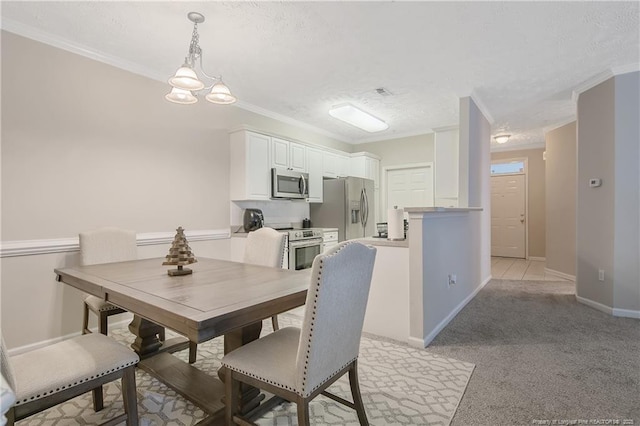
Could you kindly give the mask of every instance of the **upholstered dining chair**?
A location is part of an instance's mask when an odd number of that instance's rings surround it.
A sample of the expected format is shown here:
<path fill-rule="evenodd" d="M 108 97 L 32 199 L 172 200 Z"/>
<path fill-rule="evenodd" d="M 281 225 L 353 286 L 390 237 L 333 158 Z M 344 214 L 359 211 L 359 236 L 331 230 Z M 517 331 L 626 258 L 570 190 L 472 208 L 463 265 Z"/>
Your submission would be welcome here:
<path fill-rule="evenodd" d="M 8 424 L 12 426 L 15 422 L 52 407 L 117 379 L 121 379 L 125 413 L 110 420 L 104 424 L 116 424 L 125 420 L 128 426 L 138 426 L 138 418 L 135 373 L 135 369 L 140 357 L 129 348 L 102 334 L 95 333 L 82 335 L 47 346 L 17 355 L 9 356 L 6 349 L 4 339 L 1 339 L 0 361 L 2 374 L 15 396 L 15 402 L 6 414 Z"/>
<path fill-rule="evenodd" d="M 256 265 L 280 268 L 282 268 L 286 241 L 286 234 L 269 227 L 263 227 L 247 233 L 243 262 Z M 196 361 L 197 344 L 190 341 L 189 354 L 189 362 L 192 363 Z M 274 332 L 279 329 L 277 314 L 271 317 Z"/>
<path fill-rule="evenodd" d="M 364 317 L 375 259 L 376 249 L 358 242 L 350 241 L 340 244 L 314 259 L 302 328 L 286 327 L 228 353 L 221 361 L 225 368 L 226 406 L 226 425 L 251 423 L 237 414 L 240 386 L 240 382 L 262 389 L 297 404 L 298 425 L 309 425 L 309 402 L 320 393 L 356 410 L 360 425 L 368 425 L 367 419 L 359 388 L 357 372 L 357 362 Z M 327 387 L 348 372 L 353 403 L 326 391 Z"/>

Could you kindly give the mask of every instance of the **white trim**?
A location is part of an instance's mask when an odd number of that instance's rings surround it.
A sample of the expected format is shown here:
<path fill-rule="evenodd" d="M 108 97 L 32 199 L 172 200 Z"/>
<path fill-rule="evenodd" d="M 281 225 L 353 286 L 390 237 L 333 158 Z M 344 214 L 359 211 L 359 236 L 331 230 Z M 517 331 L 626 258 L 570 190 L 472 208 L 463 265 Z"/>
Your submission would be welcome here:
<path fill-rule="evenodd" d="M 612 67 L 611 70 L 612 72 L 615 76 L 640 71 L 640 63 L 632 63 L 625 65 Z"/>
<path fill-rule="evenodd" d="M 478 108 L 482 113 L 489 123 L 489 124 L 493 125 L 495 122 L 494 118 L 493 118 L 488 109 L 477 93 L 474 88 L 469 96 L 474 102 Z"/>
<path fill-rule="evenodd" d="M 490 148 L 491 153 L 495 152 L 514 151 L 536 149 L 544 149 L 546 146 L 546 141 L 540 142 L 535 142 L 524 144 L 519 144 L 512 145 L 508 143 L 499 145 L 492 144 Z"/>
<path fill-rule="evenodd" d="M 459 130 L 459 125 L 452 125 L 448 126 L 443 126 L 435 128 L 433 128 L 434 133 L 441 132 L 446 132 L 455 130 Z"/>
<path fill-rule="evenodd" d="M 546 259 L 547 258 L 543 257 L 530 256 L 528 259 L 532 261 L 546 261 Z"/>
<path fill-rule="evenodd" d="M 492 277 L 490 274 L 478 287 L 449 313 L 430 333 L 421 340 L 421 339 L 413 337 L 409 337 L 407 341 L 410 346 L 421 348 L 426 348 L 433 340 L 451 321 L 478 293 L 481 290 L 491 281 Z"/>
<path fill-rule="evenodd" d="M 82 334 L 78 331 L 66 335 L 33 343 L 7 350 L 9 356 L 13 356 L 28 352 L 73 338 Z M 126 318 L 116 322 L 110 322 L 109 324 L 110 328 L 128 325 L 134 316 L 129 313 Z M 93 333 L 98 333 L 98 326 L 90 328 Z M 121 315 L 125 315 L 125 313 L 120 314 Z"/>
<path fill-rule="evenodd" d="M 166 82 L 169 76 L 159 74 L 154 70 L 133 62 L 127 61 L 115 56 L 98 51 L 88 46 L 61 37 L 13 20 L 2 16 L 2 29 L 21 36 L 88 58 L 158 81 Z"/>
<path fill-rule="evenodd" d="M 577 121 L 577 114 L 575 114 L 570 117 L 560 121 L 552 125 L 547 126 L 543 128 L 543 132 L 545 135 L 549 132 L 555 130 L 571 123 Z"/>
<path fill-rule="evenodd" d="M 598 302 L 588 299 L 576 295 L 576 299 L 578 302 L 598 310 L 613 316 L 613 310 L 612 308 Z"/>
<path fill-rule="evenodd" d="M 0 258 L 8 257 L 37 255 L 79 251 L 79 244 L 78 237 L 69 237 L 71 238 L 28 240 L 2 241 L 0 248 Z M 185 235 L 190 242 L 222 239 L 230 238 L 230 229 L 214 229 L 212 230 L 207 230 L 185 231 Z M 163 244 L 172 242 L 176 232 L 154 232 L 152 233 L 143 233 L 137 234 L 137 245 L 142 246 Z"/>
<path fill-rule="evenodd" d="M 562 278 L 575 282 L 576 278 L 575 276 L 551 269 L 545 267 L 544 271 L 546 275 L 547 274 L 553 275 Z"/>
<path fill-rule="evenodd" d="M 613 316 L 620 317 L 624 317 L 631 318 L 640 319 L 640 311 L 636 310 L 629 310 L 625 309 L 613 308 Z"/>
<path fill-rule="evenodd" d="M 614 76 L 610 68 L 606 70 L 591 77 L 579 84 L 573 89 L 571 98 L 574 103 L 577 103 L 579 95 L 605 81 Z"/>

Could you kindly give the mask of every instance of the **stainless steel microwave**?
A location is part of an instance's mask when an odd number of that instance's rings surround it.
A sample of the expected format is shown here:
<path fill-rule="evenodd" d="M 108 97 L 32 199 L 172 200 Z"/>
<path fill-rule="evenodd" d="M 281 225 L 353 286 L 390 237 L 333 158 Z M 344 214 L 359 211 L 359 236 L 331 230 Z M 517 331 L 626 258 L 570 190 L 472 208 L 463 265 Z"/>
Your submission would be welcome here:
<path fill-rule="evenodd" d="M 308 174 L 306 173 L 283 169 L 273 168 L 271 170 L 272 198 L 291 199 L 304 199 L 308 198 Z"/>

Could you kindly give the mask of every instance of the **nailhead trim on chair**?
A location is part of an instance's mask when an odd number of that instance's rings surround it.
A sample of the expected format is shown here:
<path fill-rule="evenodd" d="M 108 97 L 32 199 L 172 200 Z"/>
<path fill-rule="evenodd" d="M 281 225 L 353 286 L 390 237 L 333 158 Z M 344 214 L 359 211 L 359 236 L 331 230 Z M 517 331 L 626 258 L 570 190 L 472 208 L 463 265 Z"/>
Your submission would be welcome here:
<path fill-rule="evenodd" d="M 94 379 L 100 377 L 104 376 L 109 374 L 123 369 L 136 364 L 139 361 L 133 361 L 125 364 L 103 372 L 102 373 L 81 379 L 69 384 L 53 389 L 31 397 L 20 400 L 15 403 L 16 406 L 32 401 L 36 400 L 63 390 Z"/>
<path fill-rule="evenodd" d="M 97 311 L 99 312 L 104 312 L 113 310 L 122 309 L 114 305 L 111 305 L 103 308 L 101 308 Z M 91 311 L 91 308 L 90 309 Z"/>

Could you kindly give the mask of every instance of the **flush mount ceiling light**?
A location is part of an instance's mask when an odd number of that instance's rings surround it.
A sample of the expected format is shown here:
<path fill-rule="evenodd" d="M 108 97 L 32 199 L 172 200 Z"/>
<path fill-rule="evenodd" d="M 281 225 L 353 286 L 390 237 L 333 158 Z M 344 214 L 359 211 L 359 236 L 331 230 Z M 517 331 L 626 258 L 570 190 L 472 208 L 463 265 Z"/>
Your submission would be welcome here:
<path fill-rule="evenodd" d="M 204 16 L 197 12 L 190 12 L 187 16 L 190 21 L 194 23 L 194 26 L 188 54 L 184 63 L 168 81 L 172 88 L 171 92 L 165 96 L 165 99 L 171 102 L 181 104 L 192 104 L 198 101 L 197 92 L 204 90 L 212 90 L 205 97 L 207 101 L 218 104 L 231 104 L 237 101 L 236 97 L 231 94 L 230 90 L 223 82 L 221 76 L 213 77 L 206 74 L 202 66 L 202 50 L 199 44 L 199 35 L 197 29 L 197 25 L 205 20 Z M 198 78 L 195 69 L 197 63 L 198 63 L 201 74 L 208 79 L 212 81 L 211 85 L 207 86 Z"/>
<path fill-rule="evenodd" d="M 341 104 L 343 105 L 334 106 L 329 110 L 329 114 L 333 117 L 366 131 L 371 133 L 385 130 L 389 127 L 387 123 L 361 110 L 350 104 Z"/>
<path fill-rule="evenodd" d="M 507 142 L 511 136 L 512 135 L 506 134 L 502 134 L 504 135 L 498 135 L 494 137 L 495 141 L 499 144 L 503 144 Z"/>

